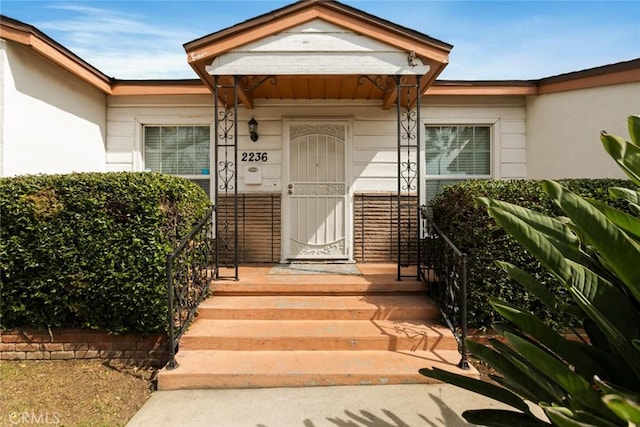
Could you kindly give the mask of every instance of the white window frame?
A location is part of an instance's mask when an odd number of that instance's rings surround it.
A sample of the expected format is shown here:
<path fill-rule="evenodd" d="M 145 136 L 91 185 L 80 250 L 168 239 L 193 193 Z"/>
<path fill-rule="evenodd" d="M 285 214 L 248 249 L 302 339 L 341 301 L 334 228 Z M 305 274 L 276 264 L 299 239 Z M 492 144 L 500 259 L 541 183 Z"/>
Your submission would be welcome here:
<path fill-rule="evenodd" d="M 145 127 L 159 127 L 174 126 L 178 127 L 199 126 L 207 126 L 210 128 L 209 157 L 209 186 L 211 190 L 209 196 L 213 201 L 214 169 L 213 171 L 214 159 L 214 142 L 215 124 L 210 117 L 177 118 L 169 117 L 137 117 L 135 121 L 133 171 L 145 171 L 145 160 L 144 155 L 145 151 L 144 130 Z M 192 180 L 201 180 L 205 179 L 206 175 L 174 175 Z"/>
<path fill-rule="evenodd" d="M 499 179 L 500 163 L 500 157 L 499 142 L 501 133 L 500 130 L 500 119 L 490 118 L 480 118 L 442 119 L 430 118 L 422 121 L 420 148 L 422 180 L 420 199 L 422 204 L 427 203 L 426 186 L 427 181 L 432 180 L 442 181 L 451 180 L 494 179 Z M 488 127 L 490 132 L 489 175 L 478 175 L 456 174 L 447 175 L 427 174 L 426 167 L 426 126 L 437 126 L 446 127 L 465 126 Z"/>

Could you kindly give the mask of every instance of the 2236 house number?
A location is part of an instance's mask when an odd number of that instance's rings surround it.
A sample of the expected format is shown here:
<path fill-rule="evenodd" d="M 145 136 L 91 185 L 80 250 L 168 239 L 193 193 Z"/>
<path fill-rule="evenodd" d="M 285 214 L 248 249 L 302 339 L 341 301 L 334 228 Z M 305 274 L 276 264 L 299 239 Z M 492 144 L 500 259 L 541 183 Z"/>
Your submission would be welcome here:
<path fill-rule="evenodd" d="M 244 162 L 267 162 L 268 160 L 268 153 L 266 152 L 242 152 L 241 155 L 241 161 Z"/>

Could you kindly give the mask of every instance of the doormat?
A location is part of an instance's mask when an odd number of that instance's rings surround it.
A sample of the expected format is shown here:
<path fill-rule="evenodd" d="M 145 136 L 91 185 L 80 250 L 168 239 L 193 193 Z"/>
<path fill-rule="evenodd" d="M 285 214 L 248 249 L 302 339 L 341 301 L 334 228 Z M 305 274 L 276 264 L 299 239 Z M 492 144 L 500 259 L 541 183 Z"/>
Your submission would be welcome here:
<path fill-rule="evenodd" d="M 331 275 L 360 275 L 362 274 L 355 264 L 332 264 L 310 263 L 301 264 L 295 263 L 293 264 L 282 264 L 272 267 L 268 274 L 275 275 L 320 275 L 324 274 Z"/>

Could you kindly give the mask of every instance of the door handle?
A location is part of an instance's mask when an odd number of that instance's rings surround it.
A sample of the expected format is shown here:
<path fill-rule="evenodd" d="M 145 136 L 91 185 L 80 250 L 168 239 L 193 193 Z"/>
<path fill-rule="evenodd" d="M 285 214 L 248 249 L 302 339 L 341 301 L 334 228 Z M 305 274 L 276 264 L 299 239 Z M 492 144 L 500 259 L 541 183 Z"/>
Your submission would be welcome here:
<path fill-rule="evenodd" d="M 288 194 L 291 195 L 293 194 L 293 184 L 289 183 L 291 184 L 288 184 Z"/>

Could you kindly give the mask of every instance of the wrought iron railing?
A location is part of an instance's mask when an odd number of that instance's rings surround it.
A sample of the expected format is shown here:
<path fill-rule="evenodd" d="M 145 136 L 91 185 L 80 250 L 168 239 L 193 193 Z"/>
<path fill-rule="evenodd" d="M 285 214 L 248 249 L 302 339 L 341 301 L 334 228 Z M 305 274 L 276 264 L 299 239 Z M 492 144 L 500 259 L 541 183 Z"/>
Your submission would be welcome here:
<path fill-rule="evenodd" d="M 423 248 L 420 263 L 420 273 L 422 277 L 429 285 L 430 292 L 439 307 L 445 321 L 454 334 L 457 340 L 461 359 L 458 366 L 463 369 L 469 369 L 468 356 L 466 345 L 467 331 L 467 255 L 461 252 L 432 220 L 427 219 L 427 207 L 421 206 L 421 213 L 424 235 L 422 240 Z"/>
<path fill-rule="evenodd" d="M 167 257 L 166 268 L 168 303 L 168 322 L 169 356 L 168 369 L 173 369 L 177 367 L 175 356 L 178 350 L 180 338 L 190 324 L 194 317 L 199 303 L 208 295 L 211 282 L 215 274 L 215 246 L 213 236 L 213 214 L 215 207 L 211 207 L 206 214 L 190 232 Z"/>

